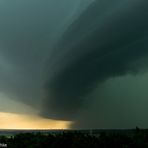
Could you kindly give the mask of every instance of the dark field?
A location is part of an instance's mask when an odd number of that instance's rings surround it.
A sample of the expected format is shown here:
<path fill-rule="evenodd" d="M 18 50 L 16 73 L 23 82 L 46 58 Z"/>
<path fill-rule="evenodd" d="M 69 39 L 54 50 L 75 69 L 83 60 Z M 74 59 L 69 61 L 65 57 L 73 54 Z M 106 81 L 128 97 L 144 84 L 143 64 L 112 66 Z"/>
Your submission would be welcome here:
<path fill-rule="evenodd" d="M 1 133 L 0 140 L 0 147 L 21 148 L 59 148 L 63 147 L 72 148 L 148 148 L 148 131 L 147 129 L 143 129 L 135 128 L 137 129 L 125 130 L 1 130 L 0 133 Z"/>

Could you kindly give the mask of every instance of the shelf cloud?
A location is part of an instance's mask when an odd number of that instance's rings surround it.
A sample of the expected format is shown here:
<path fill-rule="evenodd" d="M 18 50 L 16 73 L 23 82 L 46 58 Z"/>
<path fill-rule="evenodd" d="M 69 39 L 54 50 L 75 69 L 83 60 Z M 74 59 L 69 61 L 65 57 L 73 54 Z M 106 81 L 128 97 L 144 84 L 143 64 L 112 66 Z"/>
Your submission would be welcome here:
<path fill-rule="evenodd" d="M 2 21 L 1 27 L 0 44 L 0 82 L 1 80 L 0 88 L 3 93 L 21 102 L 39 110 L 41 116 L 51 119 L 64 120 L 73 122 L 70 128 L 100 128 L 127 127 L 136 126 L 132 123 L 139 124 L 140 119 L 142 122 L 141 126 L 145 126 L 148 122 L 145 118 L 143 108 L 139 106 L 139 115 L 136 111 L 138 107 L 131 105 L 145 102 L 146 95 L 148 96 L 144 90 L 148 85 L 140 82 L 146 82 L 148 61 L 148 46 L 147 42 L 148 38 L 148 2 L 144 0 L 113 0 L 73 1 L 62 1 L 62 2 L 50 0 L 41 3 L 40 1 L 32 2 L 26 2 L 22 5 L 21 3 L 15 2 L 11 6 L 3 2 L 0 17 Z M 119 100 L 127 105 L 127 109 L 122 108 Z M 143 89 L 136 89 L 139 83 Z M 128 87 L 132 92 L 127 92 Z M 116 113 L 112 107 L 116 108 Z M 137 119 L 132 116 L 137 115 Z M 141 120 L 141 114 L 143 114 L 143 118 Z M 117 120 L 123 117 L 123 120 Z"/>

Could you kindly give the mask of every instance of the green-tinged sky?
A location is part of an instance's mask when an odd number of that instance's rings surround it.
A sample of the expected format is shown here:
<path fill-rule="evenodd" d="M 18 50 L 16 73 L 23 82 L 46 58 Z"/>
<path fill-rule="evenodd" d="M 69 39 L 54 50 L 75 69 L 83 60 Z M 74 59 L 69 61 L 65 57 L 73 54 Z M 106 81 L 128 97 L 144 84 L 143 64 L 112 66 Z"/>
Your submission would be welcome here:
<path fill-rule="evenodd" d="M 0 123 L 0 128 L 90 128 L 132 128 L 137 126 L 148 128 L 148 121 L 147 117 L 148 107 L 148 94 L 147 90 L 148 86 L 148 23 L 148 2 L 144 0 L 77 0 L 25 0 L 16 0 L 10 1 L 1 0 L 0 3 L 0 117 L 2 120 Z M 13 122 L 13 124 L 8 123 Z"/>

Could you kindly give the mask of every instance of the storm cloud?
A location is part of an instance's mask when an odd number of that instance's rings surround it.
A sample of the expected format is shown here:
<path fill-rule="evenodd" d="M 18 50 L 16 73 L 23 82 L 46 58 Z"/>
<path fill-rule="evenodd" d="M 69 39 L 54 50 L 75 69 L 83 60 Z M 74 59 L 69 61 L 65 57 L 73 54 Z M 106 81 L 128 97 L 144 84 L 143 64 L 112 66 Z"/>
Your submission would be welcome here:
<path fill-rule="evenodd" d="M 26 1 L 21 1 L 13 0 L 12 2 L 0 1 L 0 18 L 1 20 L 0 27 L 0 94 L 6 98 L 4 107 L 0 107 L 0 111 L 11 112 L 33 112 L 37 110 L 37 114 L 50 119 L 73 121 L 72 128 L 106 128 L 123 127 L 128 128 L 139 124 L 144 128 L 148 122 L 145 118 L 144 114 L 148 111 L 146 98 L 148 97 L 146 90 L 148 86 L 147 82 L 148 50 L 148 2 L 144 0 L 77 0 L 61 0 L 63 1 L 56 0 L 42 1 L 38 0 Z M 29 107 L 29 111 L 21 111 L 20 107 L 15 107 L 21 103 Z M 14 107 L 7 106 L 7 102 L 13 102 Z M 134 104 L 142 104 L 139 107 Z"/>
<path fill-rule="evenodd" d="M 1 70 L 0 73 L 0 91 L 8 95 L 9 97 L 14 98 L 21 102 L 34 105 L 34 101 L 41 102 L 42 85 L 43 81 L 44 71 L 43 73 L 44 62 L 49 54 L 52 52 L 52 47 L 54 43 L 60 36 L 65 29 L 68 24 L 74 19 L 81 10 L 80 8 L 81 6 L 85 7 L 82 2 L 64 1 L 52 0 L 41 2 L 40 0 L 24 1 L 20 1 L 14 0 L 13 2 L 1 1 L 0 4 L 0 17 L 1 21 L 0 26 L 0 66 Z"/>
<path fill-rule="evenodd" d="M 107 1 L 96 1 L 90 5 L 86 11 L 80 15 L 80 17 L 74 21 L 63 35 L 58 43 L 55 48 L 55 55 L 48 60 L 49 64 L 48 66 L 49 70 L 48 77 L 49 75 L 47 86 L 46 84 L 47 99 L 45 99 L 46 105 L 45 112 L 44 112 L 47 117 L 49 112 L 49 117 L 57 118 L 67 120 L 74 120 L 78 117 L 81 112 L 81 109 L 85 108 L 94 98 L 88 98 L 89 94 L 100 84 L 100 85 L 109 79 L 129 74 L 135 74 L 143 70 L 147 67 L 147 63 L 148 47 L 147 43 L 148 37 L 148 20 L 147 22 L 148 13 L 147 9 L 148 7 L 148 3 L 145 1 L 131 1 L 121 1 L 114 0 L 110 1 L 106 0 Z"/>

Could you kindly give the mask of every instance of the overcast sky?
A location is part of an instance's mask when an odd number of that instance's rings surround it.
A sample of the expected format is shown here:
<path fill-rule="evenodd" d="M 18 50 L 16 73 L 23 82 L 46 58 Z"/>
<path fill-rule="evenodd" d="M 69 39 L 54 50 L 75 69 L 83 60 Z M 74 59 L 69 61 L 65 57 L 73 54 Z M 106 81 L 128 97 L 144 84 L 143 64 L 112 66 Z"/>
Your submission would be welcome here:
<path fill-rule="evenodd" d="M 147 91 L 148 85 L 148 47 L 147 43 L 148 37 L 148 2 L 144 0 L 91 0 L 61 0 L 47 0 L 43 1 L 39 0 L 22 1 L 14 0 L 9 2 L 4 0 L 0 2 L 0 83 L 0 112 L 19 113 L 26 113 L 24 114 L 35 113 L 45 118 L 58 120 L 73 121 L 72 128 L 132 128 L 136 126 L 147 127 L 148 123 L 147 115 L 148 109 L 148 95 Z"/>

